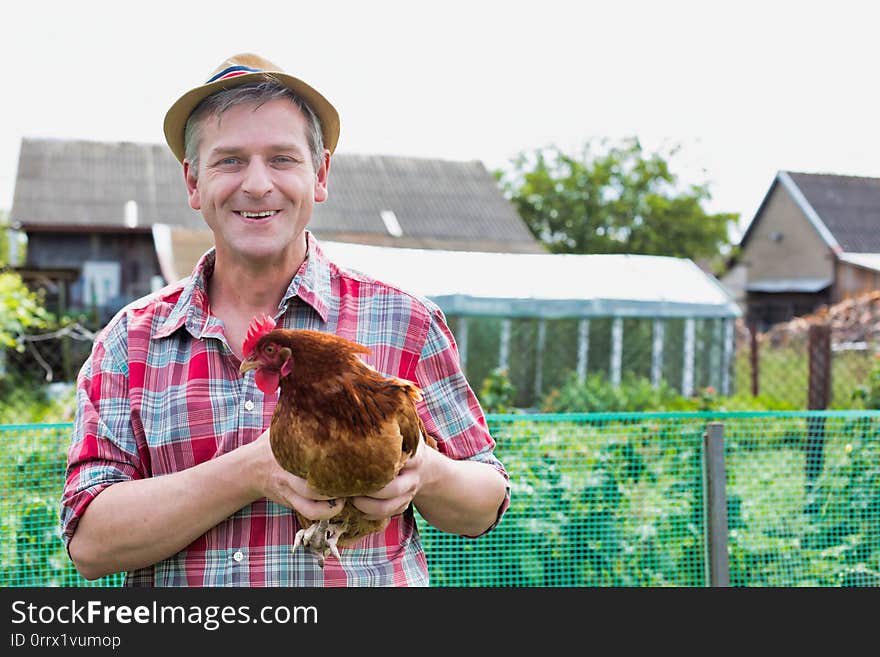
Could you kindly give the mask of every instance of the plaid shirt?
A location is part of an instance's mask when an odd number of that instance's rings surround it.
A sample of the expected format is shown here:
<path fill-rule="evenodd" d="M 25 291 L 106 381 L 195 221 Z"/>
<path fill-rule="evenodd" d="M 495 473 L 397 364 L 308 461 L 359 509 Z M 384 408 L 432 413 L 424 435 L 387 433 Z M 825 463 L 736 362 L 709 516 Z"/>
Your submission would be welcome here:
<path fill-rule="evenodd" d="M 97 494 L 113 483 L 162 475 L 189 468 L 255 440 L 269 425 L 279 394 L 265 395 L 255 386 L 253 372 L 238 374 L 239 361 L 226 344 L 222 323 L 208 311 L 207 281 L 213 270 L 214 250 L 204 254 L 191 277 L 125 307 L 102 331 L 80 373 L 77 386 L 77 414 L 68 459 L 67 478 L 61 501 L 61 527 L 65 545 L 69 542 L 84 511 Z M 507 480 L 506 470 L 493 453 L 494 445 L 479 404 L 461 371 L 454 339 L 437 305 L 327 261 L 314 237 L 308 234 L 308 255 L 281 301 L 276 320 L 284 328 L 306 328 L 339 334 L 373 349 L 364 360 L 383 373 L 416 382 L 425 393 L 418 409 L 428 431 L 438 439 L 440 450 L 450 458 L 477 460 L 493 465 Z M 341 550 L 343 560 L 328 559 L 323 570 L 306 549 L 290 550 L 298 527 L 292 510 L 265 499 L 247 505 L 175 555 L 156 564 L 127 573 L 126 586 L 426 586 L 429 572 L 411 506 L 403 515 L 392 518 L 388 528 Z M 509 488 L 493 528 L 509 505 Z"/>

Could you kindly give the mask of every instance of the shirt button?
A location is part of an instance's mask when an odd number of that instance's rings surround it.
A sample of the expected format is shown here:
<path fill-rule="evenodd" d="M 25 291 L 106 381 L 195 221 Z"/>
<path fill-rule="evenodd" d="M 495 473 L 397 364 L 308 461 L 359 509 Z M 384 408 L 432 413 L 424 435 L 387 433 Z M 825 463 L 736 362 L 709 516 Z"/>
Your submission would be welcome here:
<path fill-rule="evenodd" d="M 233 554 L 233 559 L 237 562 L 243 561 L 242 560 L 244 556 L 241 550 L 237 551 Z"/>
<path fill-rule="evenodd" d="M 244 405 L 246 410 L 251 412 L 254 408 L 254 404 L 252 400 L 247 400 Z"/>

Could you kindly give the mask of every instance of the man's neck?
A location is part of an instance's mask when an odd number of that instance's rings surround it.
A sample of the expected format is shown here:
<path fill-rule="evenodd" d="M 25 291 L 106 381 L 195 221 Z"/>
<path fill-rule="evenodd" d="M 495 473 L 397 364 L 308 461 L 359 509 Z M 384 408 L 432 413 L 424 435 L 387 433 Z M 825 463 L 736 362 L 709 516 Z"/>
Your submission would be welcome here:
<path fill-rule="evenodd" d="M 240 347 L 248 325 L 253 318 L 265 314 L 274 317 L 293 277 L 305 259 L 305 254 L 279 262 L 255 268 L 232 259 L 224 258 L 224 254 L 218 252 L 215 256 L 214 270 L 207 282 L 209 302 L 212 314 L 224 322 L 224 331 L 230 347 L 240 358 Z"/>

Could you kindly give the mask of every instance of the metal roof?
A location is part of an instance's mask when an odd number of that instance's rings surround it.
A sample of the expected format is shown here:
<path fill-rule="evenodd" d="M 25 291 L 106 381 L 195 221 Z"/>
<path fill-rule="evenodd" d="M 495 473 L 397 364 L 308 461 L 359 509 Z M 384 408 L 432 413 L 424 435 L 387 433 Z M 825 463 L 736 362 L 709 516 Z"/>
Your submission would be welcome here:
<path fill-rule="evenodd" d="M 547 318 L 616 316 L 631 317 L 738 317 L 742 312 L 731 296 L 716 279 L 688 259 L 658 256 L 614 254 L 526 254 L 452 251 L 381 247 L 321 240 L 321 248 L 335 262 L 434 301 L 448 314 L 543 317 Z"/>

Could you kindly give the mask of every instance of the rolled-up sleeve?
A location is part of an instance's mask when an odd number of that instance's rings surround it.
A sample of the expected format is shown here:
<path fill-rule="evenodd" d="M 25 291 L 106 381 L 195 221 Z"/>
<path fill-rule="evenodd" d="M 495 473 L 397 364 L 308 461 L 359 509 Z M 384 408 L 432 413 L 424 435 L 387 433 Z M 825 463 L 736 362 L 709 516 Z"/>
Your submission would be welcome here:
<path fill-rule="evenodd" d="M 60 513 L 61 533 L 64 543 L 68 545 L 84 512 L 93 499 L 108 486 L 118 482 L 146 477 L 142 461 L 139 455 L 131 421 L 131 406 L 128 394 L 128 375 L 125 322 L 120 318 L 105 329 L 98 337 L 91 353 L 81 369 L 77 379 L 76 415 L 68 455 L 65 485 L 62 492 Z"/>
<path fill-rule="evenodd" d="M 503 476 L 506 483 L 506 492 L 495 521 L 482 535 L 487 533 L 496 527 L 510 504 L 510 485 L 509 476 L 503 464 L 494 453 L 496 444 L 489 431 L 483 411 L 476 396 L 461 369 L 458 350 L 452 333 L 441 310 L 435 306 L 431 312 L 423 348 L 416 367 L 416 379 L 424 394 L 420 412 L 428 432 L 437 439 L 439 450 L 448 457 L 458 460 L 470 460 L 485 463 L 493 467 Z"/>

